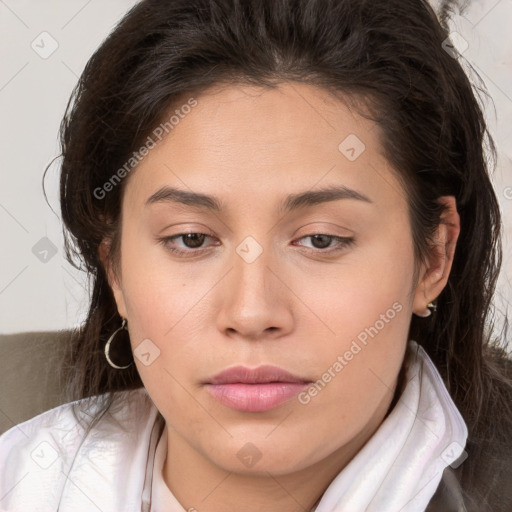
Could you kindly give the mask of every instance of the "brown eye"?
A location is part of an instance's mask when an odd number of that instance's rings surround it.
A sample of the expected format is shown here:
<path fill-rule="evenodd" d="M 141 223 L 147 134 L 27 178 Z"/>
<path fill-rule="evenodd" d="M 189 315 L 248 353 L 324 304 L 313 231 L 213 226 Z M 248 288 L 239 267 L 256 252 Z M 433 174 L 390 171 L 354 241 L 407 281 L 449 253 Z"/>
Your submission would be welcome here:
<path fill-rule="evenodd" d="M 159 242 L 163 244 L 168 251 L 174 254 L 182 256 L 193 256 L 197 253 L 202 252 L 204 243 L 207 238 L 213 238 L 208 235 L 203 233 L 180 233 L 172 236 L 159 239 Z M 177 241 L 181 241 L 183 245 L 176 247 Z"/>
<path fill-rule="evenodd" d="M 312 244 L 313 246 L 318 249 L 324 249 L 329 247 L 330 243 L 333 239 L 334 238 L 327 235 L 313 235 L 311 236 Z"/>
<path fill-rule="evenodd" d="M 188 234 L 183 234 L 178 236 L 181 237 L 185 244 L 188 248 L 196 248 L 200 247 L 203 242 L 206 235 L 205 235 L 201 233 L 186 233 Z"/>
<path fill-rule="evenodd" d="M 308 235 L 301 238 L 298 240 L 308 239 L 312 239 L 312 249 L 316 252 L 322 252 L 327 253 L 340 251 L 353 244 L 354 242 L 354 238 L 346 237 L 341 237 L 333 235 L 323 234 L 315 234 L 311 235 Z M 330 242 L 335 242 L 334 245 Z"/>

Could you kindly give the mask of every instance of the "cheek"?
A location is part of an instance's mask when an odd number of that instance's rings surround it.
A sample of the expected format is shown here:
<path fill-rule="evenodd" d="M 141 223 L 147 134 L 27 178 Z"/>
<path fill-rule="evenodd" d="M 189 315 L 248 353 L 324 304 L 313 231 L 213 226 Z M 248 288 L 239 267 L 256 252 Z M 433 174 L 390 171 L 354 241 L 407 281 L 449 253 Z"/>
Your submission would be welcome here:
<path fill-rule="evenodd" d="M 204 330 L 212 330 L 215 321 L 211 319 L 210 292 L 218 280 L 210 268 L 194 264 L 184 265 L 171 260 L 160 246 L 148 240 L 143 244 L 139 242 L 145 235 L 127 236 L 123 241 L 122 260 L 122 271 L 123 293 L 127 312 L 131 344 L 138 371 L 145 386 L 156 405 L 163 411 L 167 410 L 169 403 L 181 403 L 180 409 L 190 410 L 193 406 L 190 396 L 185 393 L 182 386 L 188 387 L 196 369 L 204 359 L 205 341 Z M 193 421 L 193 414 L 186 413 L 182 419 L 186 421 Z"/>
<path fill-rule="evenodd" d="M 309 276 L 305 273 L 297 282 L 302 283 L 299 293 L 330 329 L 331 335 L 338 347 L 356 337 L 366 329 L 376 325 L 380 339 L 390 338 L 407 329 L 410 319 L 408 312 L 412 305 L 411 288 L 414 262 L 412 241 L 398 232 L 374 237 L 371 242 L 363 243 L 360 248 L 349 253 L 340 260 L 339 264 L 332 265 L 320 275 Z"/>
<path fill-rule="evenodd" d="M 135 339 L 146 337 L 162 338 L 165 334 L 171 332 L 174 327 L 192 306 L 191 302 L 201 287 L 196 281 L 195 277 L 184 271 L 183 266 L 170 260 L 162 246 L 152 239 L 150 234 L 141 230 L 123 234 L 123 244 L 121 253 L 123 293 L 131 327 L 130 332 L 136 333 Z M 135 224 L 135 219 L 130 220 Z M 192 267 L 188 266 L 187 271 Z"/>
<path fill-rule="evenodd" d="M 394 385 L 401 366 L 407 342 L 407 335 L 410 323 L 412 299 L 410 293 L 413 265 L 413 252 L 409 239 L 404 239 L 400 242 L 395 238 L 396 243 L 390 244 L 384 239 L 375 242 L 372 247 L 355 255 L 352 261 L 348 257 L 335 276 L 317 283 L 323 294 L 315 295 L 315 310 L 320 311 L 320 317 L 329 327 L 330 335 L 324 328 L 322 339 L 310 353 L 315 372 L 320 378 L 316 391 L 312 390 L 313 396 L 305 396 L 315 414 L 330 415 L 332 420 L 351 422 L 355 425 L 364 420 L 390 392 Z"/>

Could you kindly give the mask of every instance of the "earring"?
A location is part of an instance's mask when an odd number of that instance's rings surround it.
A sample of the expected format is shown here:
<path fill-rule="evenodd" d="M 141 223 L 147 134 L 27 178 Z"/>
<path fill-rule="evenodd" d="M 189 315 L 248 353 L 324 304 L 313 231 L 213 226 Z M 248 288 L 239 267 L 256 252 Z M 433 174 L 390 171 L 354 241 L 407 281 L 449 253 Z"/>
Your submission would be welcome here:
<path fill-rule="evenodd" d="M 109 354 L 110 350 L 111 343 L 119 331 L 123 330 L 127 331 L 126 324 L 127 321 L 124 317 L 123 319 L 121 327 L 116 330 L 110 337 L 106 343 L 104 351 L 106 359 L 110 366 L 117 369 L 125 369 L 132 365 L 133 361 L 128 364 L 129 365 L 124 366 L 120 366 L 115 364 L 111 359 Z"/>
<path fill-rule="evenodd" d="M 421 314 L 417 313 L 415 314 L 420 317 L 425 318 L 429 317 L 432 313 L 432 310 L 435 311 L 437 310 L 437 305 L 432 302 L 431 302 L 427 304 L 427 305 L 425 313 Z"/>

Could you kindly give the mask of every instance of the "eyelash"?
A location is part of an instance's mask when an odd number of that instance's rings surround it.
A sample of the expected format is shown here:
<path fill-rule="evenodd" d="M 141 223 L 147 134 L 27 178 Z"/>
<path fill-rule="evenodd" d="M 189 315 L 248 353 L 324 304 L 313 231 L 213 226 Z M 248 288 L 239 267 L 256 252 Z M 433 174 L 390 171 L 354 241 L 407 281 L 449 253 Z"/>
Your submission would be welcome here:
<path fill-rule="evenodd" d="M 178 256 L 192 256 L 200 253 L 207 249 L 202 248 L 196 249 L 187 249 L 189 250 L 177 249 L 168 245 L 175 239 L 179 239 L 187 235 L 204 235 L 209 238 L 213 238 L 204 233 L 194 232 L 191 233 L 181 233 L 168 237 L 159 238 L 158 241 L 171 253 Z M 353 245 L 356 240 L 352 237 L 343 237 L 321 233 L 309 234 L 298 239 L 299 240 L 306 238 L 311 238 L 315 236 L 324 236 L 332 239 L 338 241 L 338 247 L 333 249 L 332 248 L 324 249 L 309 249 L 313 252 L 326 254 L 337 253 Z"/>

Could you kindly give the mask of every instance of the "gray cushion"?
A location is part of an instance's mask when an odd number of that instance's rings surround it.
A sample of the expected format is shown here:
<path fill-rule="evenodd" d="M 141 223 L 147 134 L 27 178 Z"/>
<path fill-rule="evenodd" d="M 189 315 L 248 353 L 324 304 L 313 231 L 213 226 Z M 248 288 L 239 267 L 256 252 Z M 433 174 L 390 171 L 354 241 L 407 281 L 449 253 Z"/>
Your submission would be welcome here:
<path fill-rule="evenodd" d="M 4 432 L 16 424 L 31 418 L 47 410 L 66 402 L 66 387 L 62 379 L 62 359 L 69 340 L 71 331 L 67 330 L 62 331 L 30 332 L 0 335 L 0 433 Z"/>

